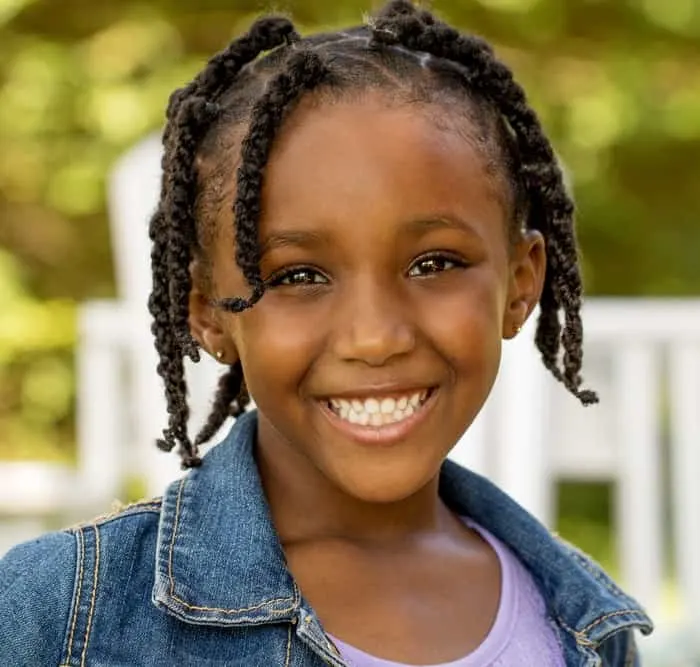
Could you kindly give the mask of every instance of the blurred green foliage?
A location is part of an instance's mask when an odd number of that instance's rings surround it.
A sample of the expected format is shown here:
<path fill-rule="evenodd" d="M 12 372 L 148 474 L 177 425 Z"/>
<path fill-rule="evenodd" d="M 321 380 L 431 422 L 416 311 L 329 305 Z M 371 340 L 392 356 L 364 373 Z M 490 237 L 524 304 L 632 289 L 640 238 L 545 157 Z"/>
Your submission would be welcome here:
<path fill-rule="evenodd" d="M 115 295 L 104 188 L 111 164 L 129 146 L 160 126 L 168 93 L 195 73 L 205 58 L 243 30 L 265 6 L 257 0 L 0 0 L 0 389 L 0 457 L 70 458 L 73 439 L 74 382 L 71 352 L 75 339 L 75 305 L 86 299 Z M 579 223 L 589 294 L 695 294 L 700 284 L 700 199 L 695 191 L 700 181 L 700 1 L 691 0 L 441 0 L 434 8 L 457 25 L 490 38 L 524 85 L 573 177 L 580 212 Z M 273 9 L 292 12 L 302 31 L 358 21 L 370 5 L 359 0 L 278 0 Z"/>

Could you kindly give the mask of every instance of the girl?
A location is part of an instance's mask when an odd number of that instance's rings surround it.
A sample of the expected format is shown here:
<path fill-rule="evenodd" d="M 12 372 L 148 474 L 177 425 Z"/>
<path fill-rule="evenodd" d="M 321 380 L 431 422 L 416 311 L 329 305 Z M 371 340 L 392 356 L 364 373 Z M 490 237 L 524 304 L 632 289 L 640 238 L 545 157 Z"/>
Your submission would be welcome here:
<path fill-rule="evenodd" d="M 535 339 L 547 369 L 585 404 L 596 396 L 581 387 L 581 287 L 573 225 L 573 207 L 550 146 L 520 87 L 483 41 L 456 31 L 405 0 L 396 0 L 361 28 L 301 38 L 285 18 L 265 18 L 213 59 L 191 83 L 174 93 L 168 107 L 161 200 L 151 222 L 153 285 L 150 307 L 170 419 L 159 446 L 178 449 L 189 472 L 160 498 L 17 548 L 0 563 L 0 662 L 4 665 L 191 665 L 396 667 L 400 665 L 498 666 L 637 665 L 633 630 L 652 631 L 644 611 L 587 558 L 554 539 L 538 522 L 488 481 L 444 459 L 482 407 L 496 378 L 502 339 L 514 337 L 537 303 L 542 308 Z M 226 366 L 209 420 L 194 440 L 189 439 L 183 358 L 198 359 L 201 348 Z M 201 461 L 197 449 L 214 435 L 230 414 L 239 418 L 227 438 Z M 252 395 L 258 410 L 244 412 Z"/>

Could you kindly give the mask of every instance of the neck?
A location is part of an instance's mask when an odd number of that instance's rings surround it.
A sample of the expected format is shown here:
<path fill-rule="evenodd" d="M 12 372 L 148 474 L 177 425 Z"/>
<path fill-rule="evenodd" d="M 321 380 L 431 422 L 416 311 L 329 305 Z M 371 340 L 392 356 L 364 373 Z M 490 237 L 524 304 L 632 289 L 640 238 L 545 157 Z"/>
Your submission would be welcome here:
<path fill-rule="evenodd" d="M 304 455 L 276 439 L 272 442 L 259 434 L 256 450 L 259 471 L 275 525 L 283 544 L 320 539 L 343 539 L 368 545 L 384 545 L 401 542 L 454 527 L 455 519 L 439 497 L 437 475 L 427 484 L 408 497 L 394 502 L 380 503 L 366 502 L 348 495 L 328 480 Z"/>

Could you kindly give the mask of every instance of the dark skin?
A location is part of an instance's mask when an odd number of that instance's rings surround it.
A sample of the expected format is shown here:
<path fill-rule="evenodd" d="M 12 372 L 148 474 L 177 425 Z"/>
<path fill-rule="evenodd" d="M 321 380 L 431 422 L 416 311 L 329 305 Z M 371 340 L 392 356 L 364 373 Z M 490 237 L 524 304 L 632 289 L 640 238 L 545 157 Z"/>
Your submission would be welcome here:
<path fill-rule="evenodd" d="M 461 117 L 445 125 L 446 109 L 399 105 L 373 92 L 359 101 L 342 101 L 331 105 L 301 104 L 278 136 L 266 173 L 260 234 L 264 252 L 260 270 L 276 283 L 251 310 L 235 316 L 209 307 L 207 298 L 240 295 L 250 292 L 234 260 L 231 213 L 221 210 L 217 241 L 210 253 L 211 281 L 196 264 L 190 307 L 192 335 L 213 355 L 221 350 L 225 364 L 241 359 L 248 387 L 259 409 L 258 463 L 268 501 L 292 574 L 328 632 L 373 655 L 406 663 L 425 664 L 454 660 L 469 654 L 484 640 L 496 616 L 500 593 L 500 566 L 493 550 L 445 506 L 437 493 L 440 465 L 483 406 L 497 374 L 502 339 L 514 336 L 539 299 L 545 272 L 544 241 L 538 233 L 528 232 L 509 242 L 507 192 L 470 136 L 469 122 Z M 329 398 L 397 394 L 423 388 L 432 390 L 423 418 L 398 440 L 376 445 L 356 441 L 327 416 Z M 430 118 L 442 115 L 439 128 Z"/>

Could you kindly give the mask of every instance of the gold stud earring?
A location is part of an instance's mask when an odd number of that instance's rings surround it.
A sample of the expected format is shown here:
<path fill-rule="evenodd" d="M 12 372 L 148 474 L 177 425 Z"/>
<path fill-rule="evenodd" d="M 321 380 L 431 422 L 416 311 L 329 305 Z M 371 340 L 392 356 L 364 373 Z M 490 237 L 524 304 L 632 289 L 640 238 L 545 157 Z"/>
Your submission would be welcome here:
<path fill-rule="evenodd" d="M 222 361 L 224 356 L 224 352 L 221 350 L 217 350 L 215 353 L 216 358 L 218 361 Z"/>
<path fill-rule="evenodd" d="M 521 331 L 522 327 L 521 325 L 516 325 L 513 336 L 517 336 Z"/>

